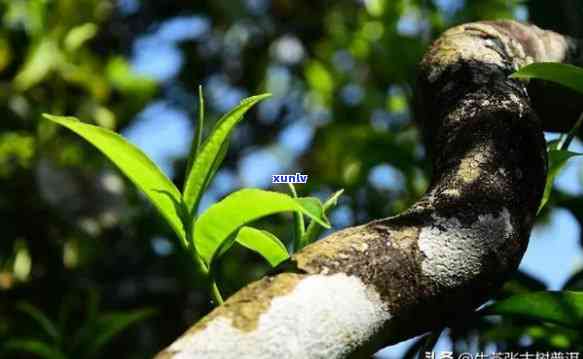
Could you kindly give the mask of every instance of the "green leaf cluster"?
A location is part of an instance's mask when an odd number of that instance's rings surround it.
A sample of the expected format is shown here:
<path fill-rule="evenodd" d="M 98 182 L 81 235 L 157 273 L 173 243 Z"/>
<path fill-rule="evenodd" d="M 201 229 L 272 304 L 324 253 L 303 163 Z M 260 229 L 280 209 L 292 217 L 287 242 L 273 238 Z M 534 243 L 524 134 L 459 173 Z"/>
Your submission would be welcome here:
<path fill-rule="evenodd" d="M 107 156 L 150 201 L 174 231 L 183 247 L 189 251 L 200 270 L 208 276 L 215 302 L 222 303 L 222 298 L 213 276 L 213 264 L 236 242 L 258 253 L 266 259 L 270 265 L 275 266 L 287 259 L 289 255 L 286 246 L 273 234 L 248 226 L 253 222 L 263 217 L 282 212 L 292 212 L 298 218 L 302 218 L 301 238 L 296 248 L 300 248 L 316 239 L 323 228 L 331 228 L 325 213 L 335 204 L 341 192 L 336 193 L 323 205 L 318 198 L 300 198 L 281 193 L 255 189 L 243 189 L 229 195 L 199 215 L 198 210 L 201 198 L 222 162 L 228 147 L 229 138 L 236 125 L 252 106 L 270 96 L 266 94 L 248 98 L 219 119 L 203 144 L 202 137 L 204 118 L 204 105 L 201 89 L 200 96 L 197 132 L 194 138 L 182 193 L 142 151 L 119 135 L 107 129 L 81 122 L 75 118 L 44 114 L 45 118 L 74 132 L 89 142 Z M 306 232 L 303 226 L 303 216 L 309 217 L 311 221 Z"/>

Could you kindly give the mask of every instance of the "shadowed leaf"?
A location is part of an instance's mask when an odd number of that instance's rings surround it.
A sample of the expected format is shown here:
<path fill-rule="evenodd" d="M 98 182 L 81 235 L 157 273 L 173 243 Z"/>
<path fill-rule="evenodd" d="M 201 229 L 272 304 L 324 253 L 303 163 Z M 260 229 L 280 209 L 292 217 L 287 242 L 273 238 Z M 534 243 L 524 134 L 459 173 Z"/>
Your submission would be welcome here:
<path fill-rule="evenodd" d="M 583 328 L 583 292 L 563 291 L 558 292 L 554 291 L 545 291 L 543 292 L 534 292 L 516 295 L 494 303 L 484 308 L 480 312 L 485 315 L 516 316 L 553 323 L 572 328 Z"/>
<path fill-rule="evenodd" d="M 512 74 L 510 78 L 529 79 L 534 78 L 558 83 L 583 94 L 583 68 L 568 64 L 552 63 L 533 63 L 522 68 L 518 71 Z"/>
<path fill-rule="evenodd" d="M 47 359 L 68 359 L 59 349 L 39 340 L 32 338 L 18 338 L 16 339 L 10 339 L 3 343 L 1 352 L 24 352 L 36 355 L 39 357 Z"/>

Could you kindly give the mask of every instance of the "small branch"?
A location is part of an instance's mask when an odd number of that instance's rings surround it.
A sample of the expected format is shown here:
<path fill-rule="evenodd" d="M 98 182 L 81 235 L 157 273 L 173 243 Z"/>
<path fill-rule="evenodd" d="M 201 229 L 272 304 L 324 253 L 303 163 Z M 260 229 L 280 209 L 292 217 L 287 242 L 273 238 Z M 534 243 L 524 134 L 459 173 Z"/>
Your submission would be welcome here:
<path fill-rule="evenodd" d="M 573 41 L 558 34 L 512 21 L 466 23 L 446 31 L 430 48 L 419 66 L 416 99 L 416 119 L 422 128 L 425 142 L 433 162 L 433 176 L 427 193 L 407 211 L 399 215 L 339 231 L 306 247 L 293 256 L 286 273 L 266 277 L 243 288 L 195 325 L 160 354 L 159 358 L 341 358 L 355 354 L 368 355 L 381 347 L 444 326 L 456 313 L 472 310 L 489 298 L 517 267 L 527 246 L 530 232 L 543 191 L 546 174 L 546 151 L 541 122 L 535 111 L 525 83 L 507 77 L 518 68 L 534 61 L 572 62 L 579 56 Z"/>

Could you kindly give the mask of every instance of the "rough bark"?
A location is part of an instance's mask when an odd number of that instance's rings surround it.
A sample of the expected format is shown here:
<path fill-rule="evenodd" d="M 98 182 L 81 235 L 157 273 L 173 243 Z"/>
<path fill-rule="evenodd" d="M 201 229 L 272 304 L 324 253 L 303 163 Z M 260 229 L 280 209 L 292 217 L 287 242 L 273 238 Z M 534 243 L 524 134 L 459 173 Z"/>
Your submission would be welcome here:
<path fill-rule="evenodd" d="M 393 343 L 442 325 L 457 313 L 474 308 L 485 301 L 517 267 L 525 251 L 544 185 L 547 161 L 541 121 L 533 108 L 526 83 L 507 77 L 517 69 L 534 61 L 577 62 L 581 56 L 576 42 L 559 34 L 511 21 L 467 23 L 448 30 L 431 47 L 420 64 L 417 94 L 417 119 L 422 127 L 425 143 L 433 160 L 433 177 L 427 193 L 410 209 L 399 215 L 339 231 L 295 254 L 282 273 L 266 277 L 245 287 L 195 325 L 156 358 L 340 358 L 356 353 L 371 353 L 382 345 Z M 548 128 L 561 129 L 557 122 L 548 118 Z"/>

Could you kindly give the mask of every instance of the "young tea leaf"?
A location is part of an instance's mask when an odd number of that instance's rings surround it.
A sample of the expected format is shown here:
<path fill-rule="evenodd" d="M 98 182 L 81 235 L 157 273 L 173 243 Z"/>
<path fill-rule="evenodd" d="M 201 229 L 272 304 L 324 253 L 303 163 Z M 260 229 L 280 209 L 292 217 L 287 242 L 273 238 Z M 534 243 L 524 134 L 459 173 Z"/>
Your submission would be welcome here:
<path fill-rule="evenodd" d="M 204 101 L 204 96 L 202 86 L 199 85 L 198 90 L 199 101 L 198 104 L 198 112 L 196 130 L 192 143 L 190 153 L 187 160 L 186 174 L 190 173 L 192 166 L 192 164 L 196 157 L 200 149 L 202 141 L 202 136 L 204 128 L 204 114 L 205 110 Z M 185 181 L 184 186 L 186 186 L 187 176 L 185 176 Z"/>
<path fill-rule="evenodd" d="M 313 242 L 320 236 L 325 228 L 319 225 L 317 222 L 311 221 L 302 239 L 300 248 L 296 248 L 296 251 Z M 338 198 L 341 196 L 344 190 L 339 190 L 332 195 L 328 200 L 326 200 L 322 207 L 323 213 L 326 215 L 330 209 L 336 206 Z"/>
<path fill-rule="evenodd" d="M 534 78 L 558 83 L 583 94 L 583 68 L 578 67 L 573 65 L 557 63 L 534 63 L 521 68 L 518 72 L 512 73 L 511 78 L 528 79 Z"/>
<path fill-rule="evenodd" d="M 243 117 L 246 112 L 256 103 L 270 96 L 269 94 L 264 94 L 246 99 L 219 120 L 216 126 L 203 145 L 192 164 L 191 170 L 187 173 L 185 185 L 183 192 L 183 199 L 191 217 L 195 214 L 201 197 L 212 176 L 212 169 L 218 167 L 216 160 L 228 139 L 230 134 L 234 127 Z"/>
<path fill-rule="evenodd" d="M 285 246 L 276 236 L 269 232 L 245 226 L 240 229 L 237 235 L 236 240 L 237 242 L 245 247 L 258 253 L 268 261 L 273 268 L 280 263 L 289 258 L 288 252 Z"/>
<path fill-rule="evenodd" d="M 569 151 L 565 150 L 550 150 L 548 153 L 549 167 L 546 180 L 543 196 L 538 210 L 539 213 L 549 200 L 553 185 L 554 180 L 561 170 L 565 165 L 569 159 L 573 157 L 582 155 L 582 154 Z"/>
<path fill-rule="evenodd" d="M 299 197 L 295 199 L 306 209 L 316 217 L 323 220 L 327 225 L 329 222 L 324 210 L 323 205 L 319 199 L 315 197 Z"/>
<path fill-rule="evenodd" d="M 482 309 L 480 312 L 485 315 L 519 316 L 520 317 L 549 322 L 571 328 L 583 329 L 583 292 L 561 291 L 546 291 L 542 292 L 534 292 L 516 295 L 496 302 Z"/>
<path fill-rule="evenodd" d="M 248 223 L 268 215 L 284 212 L 297 211 L 305 214 L 325 227 L 329 228 L 326 218 L 318 217 L 322 214 L 312 212 L 313 209 L 304 207 L 302 202 L 282 193 L 253 189 L 244 189 L 231 194 L 219 202 L 213 205 L 198 218 L 195 225 L 194 240 L 196 248 L 202 259 L 209 265 L 221 245 L 240 228 Z"/>
<path fill-rule="evenodd" d="M 181 197 L 179 192 L 172 182 L 166 177 L 153 161 L 148 158 L 141 150 L 116 133 L 100 127 L 80 122 L 74 117 L 55 116 L 43 113 L 44 117 L 73 131 L 92 144 L 109 158 L 139 189 L 143 191 L 152 203 L 167 221 L 183 243 L 186 243 L 185 231 L 181 219 Z"/>

